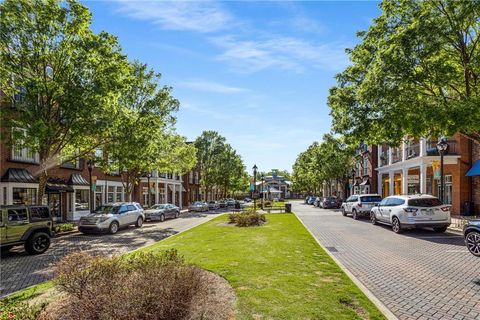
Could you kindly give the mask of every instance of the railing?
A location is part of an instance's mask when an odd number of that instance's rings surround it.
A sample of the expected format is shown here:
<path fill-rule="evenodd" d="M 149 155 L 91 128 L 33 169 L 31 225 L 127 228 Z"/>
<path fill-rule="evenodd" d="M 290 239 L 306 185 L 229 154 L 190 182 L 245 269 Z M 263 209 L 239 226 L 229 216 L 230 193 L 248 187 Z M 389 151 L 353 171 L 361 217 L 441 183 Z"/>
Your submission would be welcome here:
<path fill-rule="evenodd" d="M 429 140 L 431 141 L 427 141 L 427 148 L 426 152 L 428 156 L 437 156 L 439 155 L 437 147 L 438 140 Z M 448 151 L 445 155 L 458 155 L 459 153 L 459 147 L 457 141 L 452 139 L 453 140 L 447 140 L 448 147 Z"/>
<path fill-rule="evenodd" d="M 401 151 L 399 148 L 394 148 L 396 149 L 392 149 L 392 163 L 394 163 L 398 162 L 402 160 Z"/>
<path fill-rule="evenodd" d="M 406 159 L 409 159 L 417 157 L 420 155 L 420 144 L 415 144 L 408 146 L 406 149 Z"/>

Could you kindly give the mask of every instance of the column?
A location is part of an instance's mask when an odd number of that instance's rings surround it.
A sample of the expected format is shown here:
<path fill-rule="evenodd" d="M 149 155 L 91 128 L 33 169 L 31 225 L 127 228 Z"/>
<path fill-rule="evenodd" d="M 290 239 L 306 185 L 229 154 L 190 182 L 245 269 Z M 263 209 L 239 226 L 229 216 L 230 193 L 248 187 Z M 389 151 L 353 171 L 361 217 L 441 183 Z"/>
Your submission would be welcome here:
<path fill-rule="evenodd" d="M 408 168 L 403 168 L 402 171 L 402 194 L 406 195 L 407 193 L 408 195 Z"/>
<path fill-rule="evenodd" d="M 383 146 L 381 145 L 377 145 L 377 167 L 381 167 L 382 166 L 381 163 L 382 163 L 381 160 L 381 155 L 383 150 Z"/>
<path fill-rule="evenodd" d="M 168 203 L 168 186 L 166 182 L 164 184 L 164 201 L 162 202 L 167 203 Z"/>
<path fill-rule="evenodd" d="M 392 171 L 390 172 L 389 173 L 389 195 L 394 195 L 394 172 Z"/>
<path fill-rule="evenodd" d="M 388 165 L 391 165 L 392 163 L 392 148 L 390 147 L 388 147 Z"/>
<path fill-rule="evenodd" d="M 427 151 L 426 140 L 425 138 L 421 138 L 420 141 L 420 156 L 425 156 L 427 155 Z"/>
<path fill-rule="evenodd" d="M 159 184 L 158 179 L 159 178 L 155 179 L 155 204 L 158 204 L 159 202 Z"/>
<path fill-rule="evenodd" d="M 402 157 L 402 161 L 405 161 L 407 159 L 406 152 L 407 152 L 406 147 L 406 143 L 403 139 L 401 146 Z M 402 189 L 403 191 L 403 186 Z"/>
<path fill-rule="evenodd" d="M 183 203 L 183 194 L 182 185 L 179 185 L 180 189 L 179 187 L 179 208 L 182 209 Z"/>
<path fill-rule="evenodd" d="M 176 194 L 176 184 L 172 184 L 172 204 L 176 205 L 175 204 Z"/>
<path fill-rule="evenodd" d="M 420 175 L 419 179 L 420 185 L 420 193 L 422 194 L 426 194 L 427 190 L 427 165 L 425 164 L 421 164 L 420 167 Z"/>
<path fill-rule="evenodd" d="M 383 186 L 382 175 L 383 177 L 382 173 L 377 173 L 377 188 L 378 194 L 382 196 L 383 194 Z"/>

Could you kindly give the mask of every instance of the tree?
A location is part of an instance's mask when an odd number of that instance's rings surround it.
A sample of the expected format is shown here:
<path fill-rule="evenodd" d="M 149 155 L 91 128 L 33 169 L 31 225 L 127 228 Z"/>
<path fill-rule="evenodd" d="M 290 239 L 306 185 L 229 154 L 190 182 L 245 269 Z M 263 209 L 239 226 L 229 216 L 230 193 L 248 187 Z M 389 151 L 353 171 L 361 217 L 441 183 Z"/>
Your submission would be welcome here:
<path fill-rule="evenodd" d="M 179 109 L 179 101 L 171 96 L 171 88 L 157 86 L 161 76 L 152 70 L 148 70 L 146 65 L 138 62 L 133 62 L 131 70 L 131 75 L 128 87 L 123 93 L 120 99 L 120 105 L 123 111 L 117 122 L 113 141 L 104 147 L 107 157 L 103 163 L 105 168 L 112 170 L 118 170 L 121 176 L 127 200 L 130 201 L 134 186 L 138 184 L 142 174 L 156 170 L 163 172 L 184 173 L 190 170 L 195 164 L 195 148 L 191 145 L 187 145 L 185 139 L 174 132 L 173 127 L 175 120 L 173 113 Z"/>
<path fill-rule="evenodd" d="M 222 196 L 224 197 L 236 191 L 245 190 L 248 186 L 248 177 L 245 166 L 243 163 L 242 159 L 230 145 L 226 144 L 222 153 L 218 155 L 215 174 L 216 178 L 216 183 L 222 192 Z"/>
<path fill-rule="evenodd" d="M 2 139 L 8 144 L 29 148 L 38 154 L 40 168 L 37 201 L 41 203 L 48 176 L 48 170 L 62 162 L 70 161 L 89 154 L 98 146 L 110 141 L 112 125 L 120 111 L 118 100 L 125 81 L 124 75 L 128 69 L 128 62 L 122 53 L 115 37 L 104 32 L 95 35 L 90 29 L 91 14 L 87 8 L 74 0 L 63 2 L 56 0 L 47 1 L 37 0 L 6 0 L 0 4 L 0 86 L 5 94 L 1 96 L 3 102 L 13 106 L 1 108 L 2 128 L 22 128 L 2 133 Z"/>
<path fill-rule="evenodd" d="M 480 111 L 479 104 L 480 84 L 478 80 L 480 69 L 480 51 L 479 47 L 480 27 L 480 1 L 414 1 L 386 0 L 381 3 L 382 14 L 373 23 L 367 31 L 357 33 L 362 42 L 350 51 L 351 65 L 337 76 L 338 85 L 331 89 L 328 101 L 333 119 L 333 128 L 335 132 L 345 135 L 351 143 L 367 142 L 396 144 L 407 135 L 418 137 L 449 135 L 459 132 L 476 141 L 480 141 Z"/>

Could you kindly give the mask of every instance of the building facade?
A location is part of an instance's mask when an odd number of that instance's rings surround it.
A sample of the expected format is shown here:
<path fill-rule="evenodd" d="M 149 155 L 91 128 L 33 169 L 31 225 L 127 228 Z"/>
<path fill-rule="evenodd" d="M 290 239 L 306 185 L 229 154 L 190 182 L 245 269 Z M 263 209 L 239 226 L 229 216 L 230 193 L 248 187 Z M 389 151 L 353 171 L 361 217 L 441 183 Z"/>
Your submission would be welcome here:
<path fill-rule="evenodd" d="M 192 203 L 196 201 L 202 201 L 202 195 L 200 181 L 200 170 L 196 167 L 182 177 L 183 182 L 183 188 L 186 190 L 185 195 L 186 195 L 183 199 L 183 203 L 182 203 L 184 207 L 188 207 Z"/>
<path fill-rule="evenodd" d="M 354 159 L 354 173 L 353 182 L 351 186 L 351 194 L 361 194 L 378 193 L 378 184 L 376 178 L 376 169 L 378 165 L 378 147 L 374 145 L 361 144 L 356 151 Z"/>

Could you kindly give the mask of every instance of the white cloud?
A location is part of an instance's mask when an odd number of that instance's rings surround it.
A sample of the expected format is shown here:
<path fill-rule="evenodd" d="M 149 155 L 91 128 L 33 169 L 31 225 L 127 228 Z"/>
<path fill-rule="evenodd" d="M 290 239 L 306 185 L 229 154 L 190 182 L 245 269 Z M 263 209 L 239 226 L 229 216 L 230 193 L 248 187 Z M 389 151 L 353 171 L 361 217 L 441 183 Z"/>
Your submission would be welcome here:
<path fill-rule="evenodd" d="M 120 12 L 134 18 L 144 20 L 150 21 L 164 29 L 177 30 L 184 30 L 200 32 L 213 32 L 221 30 L 233 24 L 233 18 L 219 3 L 211 1 L 139 1 L 117 0 Z"/>
<path fill-rule="evenodd" d="M 219 83 L 202 80 L 197 80 L 193 81 L 184 81 L 177 84 L 178 87 L 183 87 L 197 90 L 202 91 L 218 93 L 227 93 L 225 94 L 234 93 L 240 93 L 249 91 L 248 89 L 237 87 L 229 86 Z"/>
<path fill-rule="evenodd" d="M 224 51 L 217 58 L 230 64 L 234 70 L 245 73 L 255 72 L 272 67 L 301 72 L 309 68 L 332 70 L 336 71 L 344 68 L 348 62 L 347 56 L 344 52 L 344 48 L 349 47 L 344 44 L 334 43 L 316 44 L 303 40 L 290 37 L 272 37 L 262 40 L 239 40 L 232 36 L 226 36 L 222 37 L 215 37 L 210 40 Z"/>

